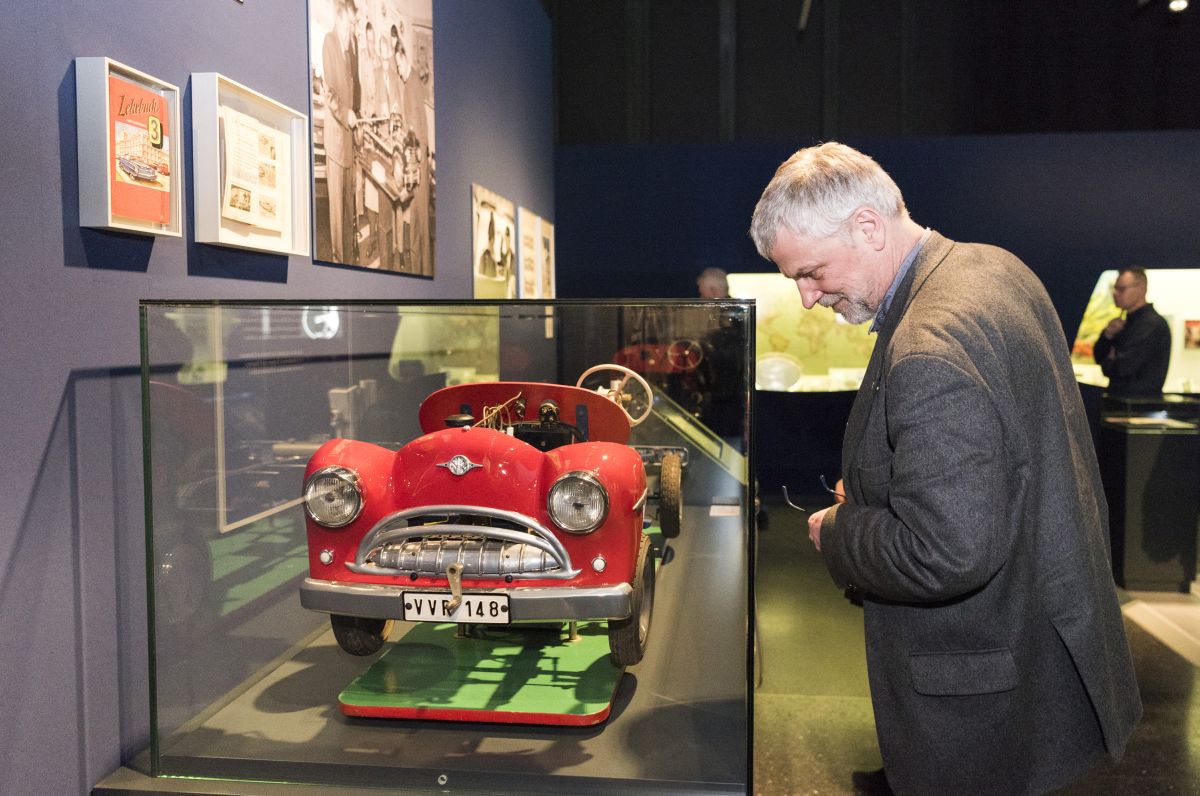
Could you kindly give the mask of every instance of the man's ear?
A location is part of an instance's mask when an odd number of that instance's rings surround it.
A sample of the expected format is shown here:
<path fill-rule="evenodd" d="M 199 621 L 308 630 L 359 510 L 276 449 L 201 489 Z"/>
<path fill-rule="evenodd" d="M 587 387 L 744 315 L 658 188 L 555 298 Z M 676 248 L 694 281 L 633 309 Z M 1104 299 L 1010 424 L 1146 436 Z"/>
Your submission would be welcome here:
<path fill-rule="evenodd" d="M 855 210 L 851 217 L 853 223 L 869 247 L 876 251 L 881 251 L 886 244 L 887 230 L 883 217 L 874 208 L 863 206 Z"/>

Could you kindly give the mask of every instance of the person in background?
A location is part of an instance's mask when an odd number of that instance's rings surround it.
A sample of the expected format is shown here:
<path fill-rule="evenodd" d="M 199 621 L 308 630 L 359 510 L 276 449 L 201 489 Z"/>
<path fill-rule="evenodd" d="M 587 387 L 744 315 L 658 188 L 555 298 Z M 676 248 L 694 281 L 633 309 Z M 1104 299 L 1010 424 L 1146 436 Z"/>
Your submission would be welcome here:
<path fill-rule="evenodd" d="M 729 296 L 726 272 L 719 268 L 710 267 L 703 270 L 696 280 L 700 297 L 705 298 L 728 298 Z"/>
<path fill-rule="evenodd" d="M 1122 397 L 1152 397 L 1161 395 L 1170 362 L 1171 340 L 1169 325 L 1146 299 L 1148 280 L 1143 268 L 1125 268 L 1120 271 L 1113 287 L 1113 302 L 1123 315 L 1110 321 L 1094 345 L 1094 359 L 1109 380 L 1108 393 Z"/>
<path fill-rule="evenodd" d="M 1109 561 L 1107 511 L 1094 450 L 1060 321 L 1041 282 L 1014 255 L 996 247 L 952 241 L 912 221 L 897 185 L 872 158 L 840 143 L 800 149 L 779 167 L 755 208 L 750 233 L 759 251 L 796 283 L 805 308 L 829 306 L 851 323 L 870 323 L 878 338 L 844 433 L 842 472 L 846 500 L 811 514 L 808 531 L 836 585 L 862 596 L 871 698 L 884 769 L 874 780 L 901 794 L 1036 794 L 1066 786 L 1105 754 L 1120 757 L 1142 709 Z"/>
<path fill-rule="evenodd" d="M 354 150 L 352 130 L 357 123 L 354 101 L 355 89 L 349 52 L 352 33 L 354 6 L 351 0 L 337 0 L 335 11 L 335 29 L 325 36 L 322 51 L 324 97 L 325 101 L 323 130 L 326 159 L 330 233 L 333 262 L 351 263 L 354 256 L 354 209 L 353 186 Z"/>
<path fill-rule="evenodd" d="M 496 229 L 494 213 L 490 213 L 487 229 L 487 245 L 480 255 L 477 272 L 480 276 L 488 278 L 496 278 L 498 274 L 498 267 L 495 250 L 496 244 Z"/>

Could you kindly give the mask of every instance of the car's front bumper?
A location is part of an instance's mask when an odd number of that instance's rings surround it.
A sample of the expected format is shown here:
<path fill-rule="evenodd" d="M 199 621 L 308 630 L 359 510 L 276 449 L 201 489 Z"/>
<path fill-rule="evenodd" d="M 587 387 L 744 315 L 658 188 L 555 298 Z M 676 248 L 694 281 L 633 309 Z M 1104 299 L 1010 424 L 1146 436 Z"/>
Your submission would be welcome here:
<path fill-rule="evenodd" d="M 510 614 L 513 621 L 534 620 L 586 620 L 621 619 L 630 616 L 632 587 L 628 582 L 611 586 L 587 588 L 555 587 L 524 587 L 508 589 L 463 589 L 463 594 L 482 593 L 499 593 L 508 595 Z M 306 578 L 300 588 L 301 605 L 307 609 L 341 615 L 386 619 L 400 618 L 404 616 L 403 592 L 408 591 L 442 591 L 438 589 L 372 584 L 356 584 Z M 444 591 L 450 593 L 448 586 Z"/>

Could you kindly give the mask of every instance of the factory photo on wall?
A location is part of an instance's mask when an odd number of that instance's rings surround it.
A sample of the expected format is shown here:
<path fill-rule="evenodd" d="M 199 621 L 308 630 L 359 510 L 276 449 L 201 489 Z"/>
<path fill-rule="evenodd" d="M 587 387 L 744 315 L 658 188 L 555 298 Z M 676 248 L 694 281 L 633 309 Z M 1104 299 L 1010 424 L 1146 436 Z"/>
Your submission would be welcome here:
<path fill-rule="evenodd" d="M 324 262 L 427 277 L 434 277 L 434 190 L 435 174 L 432 0 L 309 0 L 310 62 L 312 101 L 314 260 Z"/>

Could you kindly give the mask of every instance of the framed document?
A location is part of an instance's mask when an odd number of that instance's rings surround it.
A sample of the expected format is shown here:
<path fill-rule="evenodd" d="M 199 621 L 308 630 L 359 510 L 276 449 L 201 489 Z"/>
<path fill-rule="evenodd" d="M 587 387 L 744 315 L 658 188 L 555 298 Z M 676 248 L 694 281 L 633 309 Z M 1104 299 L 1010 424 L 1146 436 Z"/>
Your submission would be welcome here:
<path fill-rule="evenodd" d="M 179 88 L 106 57 L 76 58 L 77 121 L 80 215 L 80 226 L 149 234 L 182 235 L 182 141 L 179 124 Z"/>
<path fill-rule="evenodd" d="M 542 298 L 539 288 L 538 267 L 542 218 L 526 208 L 518 207 L 518 259 L 519 265 L 518 298 Z"/>
<path fill-rule="evenodd" d="M 293 255 L 307 256 L 310 251 L 310 225 L 308 117 L 218 73 L 193 73 L 192 78 L 192 116 L 193 182 L 196 242 Z"/>
<path fill-rule="evenodd" d="M 554 228 L 553 224 L 523 207 L 518 209 L 519 237 L 519 257 L 520 267 L 519 294 L 521 298 L 555 298 L 555 271 Z"/>

